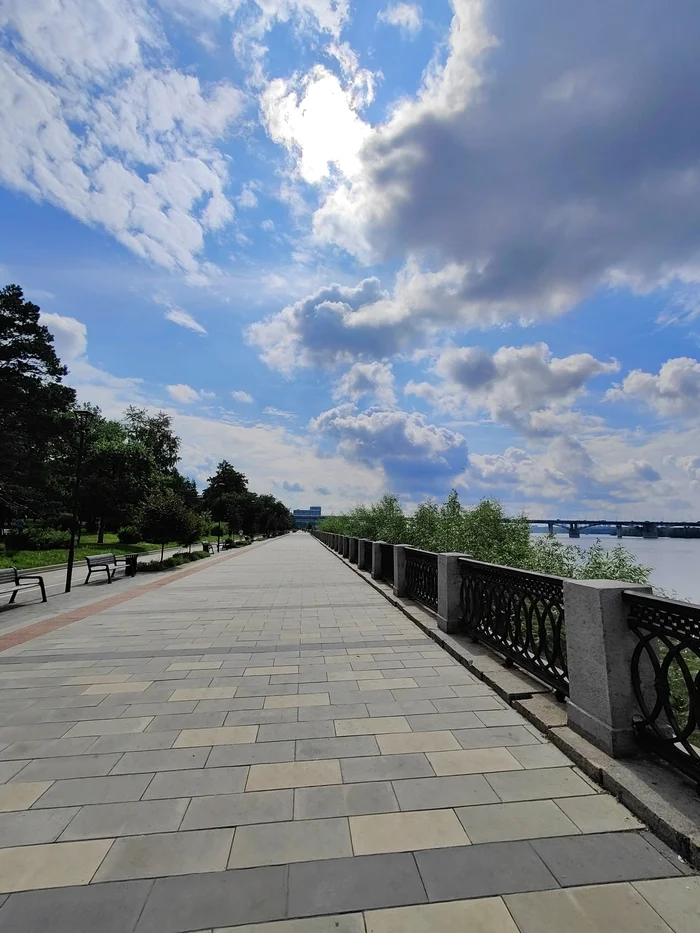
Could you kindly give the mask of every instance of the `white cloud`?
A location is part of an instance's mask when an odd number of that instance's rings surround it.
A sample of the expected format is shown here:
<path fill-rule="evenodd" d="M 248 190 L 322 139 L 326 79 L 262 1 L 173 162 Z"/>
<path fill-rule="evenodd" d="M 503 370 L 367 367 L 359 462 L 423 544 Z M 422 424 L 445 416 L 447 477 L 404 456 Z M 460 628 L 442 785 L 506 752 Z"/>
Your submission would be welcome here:
<path fill-rule="evenodd" d="M 190 404 L 202 400 L 203 397 L 209 396 L 209 393 L 203 393 L 185 384 L 176 384 L 172 385 L 167 385 L 166 389 L 171 398 L 182 404 Z"/>
<path fill-rule="evenodd" d="M 52 313 L 41 312 L 40 317 L 40 323 L 48 328 L 54 338 L 54 347 L 61 361 L 66 364 L 80 357 L 87 351 L 87 327 L 75 318 Z"/>
<path fill-rule="evenodd" d="M 283 490 L 287 492 L 296 493 L 305 492 L 305 487 L 301 483 L 297 482 L 290 482 L 285 479 L 280 485 Z"/>
<path fill-rule="evenodd" d="M 379 403 L 386 405 L 393 405 L 397 402 L 394 390 L 394 377 L 391 365 L 386 363 L 375 362 L 373 363 L 358 363 L 353 365 L 336 384 L 334 398 L 349 398 L 355 402 L 365 396 L 371 396 Z"/>
<path fill-rule="evenodd" d="M 440 269 L 452 263 L 464 271 L 454 298 L 481 320 L 547 316 L 565 311 L 597 288 L 611 284 L 641 290 L 667 284 L 676 276 L 687 282 L 700 280 L 699 247 L 695 206 L 700 195 L 700 138 L 687 89 L 700 83 L 700 64 L 694 39 L 700 28 L 700 6 L 687 2 L 673 14 L 653 0 L 593 1 L 566 5 L 566 15 L 553 16 L 547 4 L 510 3 L 505 0 L 451 0 L 454 11 L 446 62 L 437 56 L 427 72 L 418 99 L 400 104 L 366 141 L 358 156 L 362 169 L 333 190 L 315 216 L 315 232 L 322 241 L 341 245 L 367 262 L 416 256 Z M 504 52 L 489 56 L 498 43 Z"/>
<path fill-rule="evenodd" d="M 586 352 L 562 358 L 554 358 L 546 343 L 521 347 L 502 347 L 493 354 L 478 347 L 453 348 L 442 351 L 437 358 L 433 370 L 441 380 L 439 384 L 408 382 L 405 393 L 422 397 L 435 408 L 457 415 L 485 410 L 493 421 L 505 424 L 525 434 L 544 435 L 569 431 L 575 426 L 582 427 L 587 419 L 568 410 L 584 391 L 587 383 L 596 376 L 616 372 L 620 366 L 614 361 L 604 363 Z M 587 423 L 599 425 L 602 421 L 589 418 Z"/>
<path fill-rule="evenodd" d="M 357 413 L 354 404 L 345 404 L 322 413 L 308 423 L 311 431 L 324 436 L 335 442 L 337 451 L 342 457 L 374 467 L 382 467 L 392 491 L 425 494 L 444 490 L 453 476 L 462 470 L 467 460 L 466 443 L 464 437 L 445 428 L 430 424 L 423 415 L 384 408 L 371 408 Z"/>
<path fill-rule="evenodd" d="M 392 3 L 378 14 L 378 20 L 392 26 L 399 28 L 404 35 L 413 38 L 419 33 L 422 27 L 422 12 L 421 8 L 418 4 L 403 2 Z"/>
<path fill-rule="evenodd" d="M 220 229 L 232 219 L 233 211 L 224 191 L 228 182 L 227 162 L 214 144 L 227 135 L 244 107 L 245 96 L 225 81 L 205 88 L 196 77 L 156 64 L 169 58 L 163 35 L 151 5 L 141 0 L 38 0 L 31 4 L 10 0 L 3 5 L 0 24 L 14 40 L 0 54 L 0 118 L 5 129 L 0 145 L 0 182 L 39 201 L 47 200 L 87 224 L 101 226 L 126 247 L 152 262 L 196 276 L 200 273 L 199 258 L 207 231 Z"/>
<path fill-rule="evenodd" d="M 695 418 L 700 416 L 700 362 L 692 358 L 682 357 L 667 360 L 656 375 L 640 370 L 634 370 L 627 375 L 620 385 L 609 390 L 606 394 L 607 399 L 613 401 L 640 401 L 663 417 L 674 417 Z"/>
<path fill-rule="evenodd" d="M 253 403 L 254 399 L 250 394 L 244 391 L 240 390 L 234 390 L 231 394 L 234 399 L 239 402 L 248 404 Z"/>
<path fill-rule="evenodd" d="M 168 320 L 183 327 L 206 336 L 207 332 L 203 326 L 199 324 L 191 314 L 179 308 L 173 307 L 168 310 L 164 313 L 164 317 Z"/>
<path fill-rule="evenodd" d="M 360 167 L 358 154 L 370 131 L 368 126 L 358 115 L 354 107 L 352 91 L 344 89 L 338 77 L 321 65 L 316 65 L 301 81 L 286 81 L 280 78 L 269 83 L 261 97 L 261 111 L 266 128 L 272 139 L 290 151 L 296 161 L 296 169 L 300 177 L 308 183 L 318 183 L 329 177 L 334 170 L 351 177 Z"/>
<path fill-rule="evenodd" d="M 296 415 L 291 412 L 273 407 L 264 407 L 263 413 L 273 417 L 291 421 L 296 419 Z"/>
<path fill-rule="evenodd" d="M 247 210 L 256 208 L 258 204 L 258 200 L 253 187 L 250 183 L 243 187 L 241 192 L 236 201 L 238 208 Z"/>

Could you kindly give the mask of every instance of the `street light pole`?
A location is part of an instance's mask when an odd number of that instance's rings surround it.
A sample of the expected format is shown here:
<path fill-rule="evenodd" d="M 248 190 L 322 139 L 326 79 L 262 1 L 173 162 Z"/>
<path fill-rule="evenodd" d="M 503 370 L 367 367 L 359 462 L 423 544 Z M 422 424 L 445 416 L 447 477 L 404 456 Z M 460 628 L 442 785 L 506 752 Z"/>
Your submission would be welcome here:
<path fill-rule="evenodd" d="M 73 493 L 71 532 L 66 575 L 65 593 L 69 593 L 71 589 L 72 575 L 75 552 L 76 527 L 78 515 L 79 495 L 87 426 L 94 416 L 93 412 L 87 409 L 74 411 L 77 422 L 79 435 L 79 441 Z"/>
<path fill-rule="evenodd" d="M 221 552 L 220 551 L 221 525 L 221 515 L 222 497 L 223 491 L 221 482 L 218 484 L 219 492 L 219 497 L 218 501 L 219 509 L 218 509 L 220 518 L 217 524 L 217 553 Z"/>

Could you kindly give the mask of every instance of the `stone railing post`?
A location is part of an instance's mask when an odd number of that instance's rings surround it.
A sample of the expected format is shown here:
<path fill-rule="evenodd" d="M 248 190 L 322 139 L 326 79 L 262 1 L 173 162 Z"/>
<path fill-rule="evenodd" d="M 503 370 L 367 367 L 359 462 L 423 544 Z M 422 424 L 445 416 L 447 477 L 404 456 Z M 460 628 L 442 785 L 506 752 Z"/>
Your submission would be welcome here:
<path fill-rule="evenodd" d="M 388 542 L 376 541 L 372 543 L 372 554 L 371 573 L 372 579 L 377 580 L 382 579 L 382 565 L 381 546 Z"/>
<path fill-rule="evenodd" d="M 358 537 L 349 537 L 349 552 L 348 556 L 349 562 L 357 564 L 358 560 Z"/>
<path fill-rule="evenodd" d="M 371 569 L 371 542 L 366 539 L 359 538 L 358 541 L 358 569 L 363 570 Z"/>
<path fill-rule="evenodd" d="M 404 544 L 398 544 L 393 546 L 393 575 L 394 579 L 393 586 L 393 594 L 398 597 L 404 597 L 406 594 L 406 549 L 411 546 Z"/>
<path fill-rule="evenodd" d="M 438 554 L 437 558 L 438 566 L 438 611 L 437 618 L 438 626 L 444 633 L 453 634 L 458 631 L 462 615 L 461 602 L 461 577 L 459 559 L 470 556 L 462 553 L 448 552 Z"/>
<path fill-rule="evenodd" d="M 564 585 L 567 665 L 569 673 L 570 691 L 567 707 L 568 726 L 613 757 L 622 757 L 634 754 L 637 749 L 634 737 L 633 718 L 636 708 L 631 676 L 631 660 L 636 641 L 627 624 L 627 612 L 622 596 L 624 589 L 651 594 L 651 587 L 606 580 L 565 580 Z"/>
<path fill-rule="evenodd" d="M 338 534 L 337 536 L 336 534 L 335 549 L 336 553 L 341 553 L 342 551 L 342 536 Z"/>
<path fill-rule="evenodd" d="M 349 544 L 350 540 L 348 536 L 343 536 L 342 543 L 342 558 L 349 558 Z"/>

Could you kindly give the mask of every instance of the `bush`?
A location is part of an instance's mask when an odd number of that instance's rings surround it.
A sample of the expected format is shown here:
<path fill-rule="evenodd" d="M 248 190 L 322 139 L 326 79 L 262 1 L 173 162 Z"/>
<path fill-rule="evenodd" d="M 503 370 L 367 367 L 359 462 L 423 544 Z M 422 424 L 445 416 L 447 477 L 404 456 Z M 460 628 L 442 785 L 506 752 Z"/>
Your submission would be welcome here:
<path fill-rule="evenodd" d="M 210 534 L 217 537 L 224 536 L 226 532 L 223 526 L 217 525 L 212 528 Z"/>
<path fill-rule="evenodd" d="M 70 544 L 70 533 L 59 529 L 32 527 L 21 532 L 14 532 L 4 538 L 7 551 L 27 550 L 32 551 L 61 549 L 67 549 Z"/>
<path fill-rule="evenodd" d="M 118 535 L 119 543 L 127 545 L 139 543 L 142 539 L 141 530 L 135 526 L 127 526 L 119 530 Z"/>
<path fill-rule="evenodd" d="M 137 563 L 137 571 L 140 573 L 144 572 L 146 573 L 157 572 L 164 570 L 172 569 L 182 565 L 200 560 L 209 556 L 208 552 L 202 551 L 190 553 L 186 552 L 176 554 L 162 561 L 155 560 Z"/>

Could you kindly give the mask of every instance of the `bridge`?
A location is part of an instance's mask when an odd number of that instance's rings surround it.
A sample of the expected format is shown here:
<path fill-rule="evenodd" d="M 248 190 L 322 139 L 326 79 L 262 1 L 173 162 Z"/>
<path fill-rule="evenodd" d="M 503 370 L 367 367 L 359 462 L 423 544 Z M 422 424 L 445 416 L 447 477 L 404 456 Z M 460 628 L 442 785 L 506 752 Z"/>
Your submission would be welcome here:
<path fill-rule="evenodd" d="M 663 521 L 635 520 L 621 521 L 617 520 L 563 519 L 528 519 L 529 525 L 547 526 L 549 534 L 554 534 L 554 529 L 560 527 L 568 530 L 569 538 L 579 538 L 583 528 L 598 527 L 615 527 L 618 539 L 623 537 L 623 528 L 630 528 L 641 529 L 643 538 L 654 539 L 659 538 L 659 529 L 664 527 L 685 528 L 683 529 L 700 528 L 700 521 Z"/>

